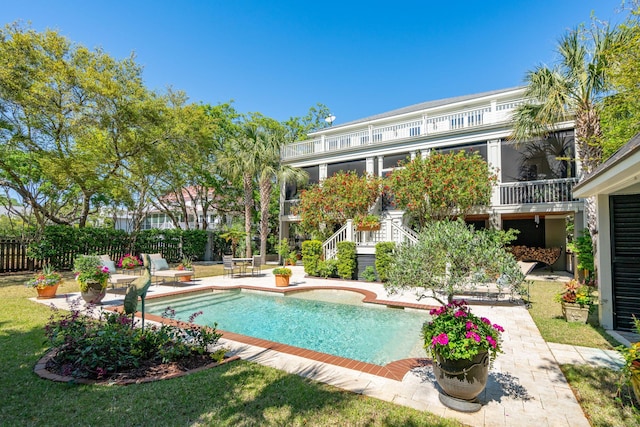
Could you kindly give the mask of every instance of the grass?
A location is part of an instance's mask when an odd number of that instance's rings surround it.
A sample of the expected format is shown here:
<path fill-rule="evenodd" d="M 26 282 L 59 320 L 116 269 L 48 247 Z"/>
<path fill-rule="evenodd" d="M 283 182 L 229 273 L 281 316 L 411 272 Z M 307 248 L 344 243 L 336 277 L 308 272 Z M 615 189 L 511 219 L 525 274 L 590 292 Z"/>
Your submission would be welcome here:
<path fill-rule="evenodd" d="M 23 286 L 27 276 L 0 276 L 0 365 L 2 369 L 0 388 L 4 393 L 0 415 L 0 425 L 151 425 L 213 425 L 217 426 L 282 425 L 331 426 L 335 425 L 374 426 L 461 426 L 457 421 L 440 418 L 432 414 L 349 392 L 278 370 L 253 363 L 241 361 L 172 380 L 122 387 L 92 386 L 56 383 L 41 379 L 33 373 L 34 364 L 46 351 L 43 328 L 51 312 L 46 306 L 27 300 L 36 292 Z M 60 292 L 74 292 L 78 287 L 70 274 Z"/>
<path fill-rule="evenodd" d="M 610 369 L 579 365 L 562 365 L 561 367 L 583 410 L 590 420 L 592 426 L 623 426 L 640 425 L 640 411 L 634 404 L 631 391 L 628 387 L 620 385 L 621 373 Z M 566 344 L 612 350 L 620 344 L 608 334 L 597 323 L 597 310 L 590 314 L 588 324 L 567 323 L 562 315 L 561 305 L 554 300 L 555 295 L 563 289 L 563 285 L 557 282 L 535 281 L 530 287 L 531 315 L 545 341 Z"/>
<path fill-rule="evenodd" d="M 632 398 L 632 391 L 626 386 L 620 388 L 619 382 L 620 374 L 610 369 L 579 365 L 561 365 L 562 370 L 569 382 L 577 398 L 588 417 L 592 426 L 608 426 L 613 427 L 636 426 L 640 425 L 640 409 L 634 406 Z"/>
<path fill-rule="evenodd" d="M 562 314 L 561 304 L 554 300 L 556 294 L 564 288 L 562 283 L 547 281 L 534 281 L 530 288 L 530 313 L 544 340 L 550 342 L 612 350 L 620 344 L 605 331 L 597 322 L 598 317 L 597 306 L 591 314 L 587 324 L 574 323 L 566 322 Z"/>

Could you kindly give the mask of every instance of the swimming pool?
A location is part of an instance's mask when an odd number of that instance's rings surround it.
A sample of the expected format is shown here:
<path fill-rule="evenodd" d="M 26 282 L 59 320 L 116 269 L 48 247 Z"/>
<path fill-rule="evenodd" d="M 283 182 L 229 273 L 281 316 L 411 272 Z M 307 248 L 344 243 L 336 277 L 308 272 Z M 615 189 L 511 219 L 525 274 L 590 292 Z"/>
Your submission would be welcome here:
<path fill-rule="evenodd" d="M 218 329 L 379 365 L 384 365 L 395 360 L 425 356 L 420 336 L 422 324 L 428 317 L 428 313 L 363 304 L 361 294 L 347 291 L 321 290 L 298 292 L 289 295 L 260 293 L 243 290 L 229 290 L 147 300 L 147 312 L 160 316 L 168 306 L 175 310 L 177 320 L 187 320 L 191 314 L 202 310 L 204 314 L 196 318 L 195 323 L 206 325 L 218 324 Z"/>

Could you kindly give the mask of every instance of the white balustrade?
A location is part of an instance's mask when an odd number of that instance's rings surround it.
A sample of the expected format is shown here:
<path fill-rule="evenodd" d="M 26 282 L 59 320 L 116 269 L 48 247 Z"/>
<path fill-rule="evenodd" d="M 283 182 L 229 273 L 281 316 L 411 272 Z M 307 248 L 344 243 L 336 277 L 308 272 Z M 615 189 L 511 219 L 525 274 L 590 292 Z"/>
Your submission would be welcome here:
<path fill-rule="evenodd" d="M 418 112 L 422 117 L 418 119 L 388 124 L 383 126 L 373 126 L 369 134 L 369 124 L 362 124 L 362 128 L 357 131 L 331 135 L 327 135 L 324 139 L 320 138 L 296 142 L 285 146 L 282 152 L 282 159 L 287 160 L 312 155 L 317 153 L 338 151 L 360 146 L 395 141 L 400 139 L 411 138 L 442 132 L 453 131 L 480 126 L 487 124 L 500 123 L 509 121 L 515 108 L 524 102 L 523 99 L 499 103 L 489 104 L 475 108 L 463 110 L 434 116 L 427 116 L 423 119 L 424 112 Z"/>
<path fill-rule="evenodd" d="M 573 186 L 578 183 L 578 178 L 567 178 L 563 179 L 526 181 L 499 184 L 500 192 L 500 205 L 526 204 L 566 202 L 576 201 L 572 194 Z"/>

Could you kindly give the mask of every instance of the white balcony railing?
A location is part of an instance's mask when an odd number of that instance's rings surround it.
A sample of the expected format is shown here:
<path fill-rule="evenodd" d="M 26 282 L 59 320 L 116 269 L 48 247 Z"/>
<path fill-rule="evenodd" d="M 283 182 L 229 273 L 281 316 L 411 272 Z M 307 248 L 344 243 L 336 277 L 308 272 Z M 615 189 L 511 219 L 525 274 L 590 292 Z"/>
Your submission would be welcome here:
<path fill-rule="evenodd" d="M 574 186 L 578 182 L 578 178 L 566 178 L 564 179 L 525 181 L 499 184 L 500 205 L 513 205 L 524 204 L 547 203 L 569 202 L 579 200 L 573 197 L 572 191 Z"/>
<path fill-rule="evenodd" d="M 430 116 L 425 115 L 409 121 L 405 120 L 380 126 L 370 126 L 364 123 L 360 130 L 331 135 L 292 143 L 285 146 L 282 151 L 282 160 L 288 160 L 325 152 L 333 152 L 365 145 L 371 145 L 409 138 L 414 138 L 422 136 L 498 123 L 506 123 L 510 121 L 514 109 L 524 101 L 519 99 L 500 103 L 490 103 L 445 114 Z"/>

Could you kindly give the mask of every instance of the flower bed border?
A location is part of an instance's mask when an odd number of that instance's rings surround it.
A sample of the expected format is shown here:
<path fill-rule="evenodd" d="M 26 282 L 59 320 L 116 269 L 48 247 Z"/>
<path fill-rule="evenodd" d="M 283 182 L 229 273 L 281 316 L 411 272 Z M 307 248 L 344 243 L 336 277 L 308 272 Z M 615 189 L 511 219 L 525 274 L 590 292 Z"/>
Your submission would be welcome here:
<path fill-rule="evenodd" d="M 213 362 L 204 366 L 190 370 L 161 375 L 156 375 L 142 378 L 128 379 L 115 379 L 96 380 L 84 378 L 77 378 L 70 376 L 64 376 L 51 372 L 46 369 L 47 362 L 55 356 L 57 349 L 52 349 L 41 358 L 34 367 L 34 372 L 41 378 L 57 382 L 84 384 L 107 385 L 123 385 L 138 384 L 170 379 L 179 377 L 195 373 L 239 360 L 240 356 L 233 356 L 226 358 L 220 362 Z"/>

